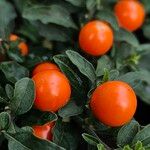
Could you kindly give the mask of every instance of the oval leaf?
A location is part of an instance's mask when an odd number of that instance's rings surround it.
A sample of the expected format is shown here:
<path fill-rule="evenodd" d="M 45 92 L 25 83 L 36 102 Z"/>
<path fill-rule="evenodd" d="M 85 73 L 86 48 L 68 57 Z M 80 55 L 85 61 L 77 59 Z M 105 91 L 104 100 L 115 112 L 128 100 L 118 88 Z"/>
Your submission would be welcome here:
<path fill-rule="evenodd" d="M 115 31 L 115 41 L 120 42 L 126 42 L 130 44 L 135 47 L 138 47 L 139 46 L 139 42 L 134 34 L 124 29 L 119 29 L 121 30 Z"/>
<path fill-rule="evenodd" d="M 65 149 L 61 147 L 50 141 L 40 139 L 34 136 L 33 135 L 31 132 L 19 132 L 15 134 L 11 134 L 5 133 L 4 134 L 6 138 L 7 140 L 8 138 L 8 146 L 9 150 L 15 150 L 13 149 L 24 150 L 43 150 L 41 149 L 46 150 L 65 150 Z"/>
<path fill-rule="evenodd" d="M 143 145 L 144 146 L 148 146 L 150 142 L 150 125 L 145 126 L 141 131 L 140 131 L 136 134 L 132 142 L 132 145 L 135 145 L 137 143 L 135 142 L 141 141 Z"/>
<path fill-rule="evenodd" d="M 19 115 L 25 113 L 30 110 L 33 104 L 35 96 L 34 87 L 34 83 L 31 79 L 27 78 L 24 78 L 22 79 L 17 82 L 16 81 L 14 92 L 14 96 L 10 103 L 10 107 L 13 113 Z"/>
<path fill-rule="evenodd" d="M 132 141 L 134 137 L 137 133 L 139 130 L 140 126 L 138 122 L 134 120 L 133 120 L 128 124 L 123 126 L 119 131 L 117 137 L 117 145 L 122 147 L 128 144 L 132 143 Z"/>
<path fill-rule="evenodd" d="M 7 129 L 9 127 L 10 123 L 10 116 L 7 112 L 4 112 L 0 113 L 0 130 Z"/>
<path fill-rule="evenodd" d="M 29 20 L 34 21 L 40 20 L 41 22 L 45 24 L 52 23 L 59 25 L 61 25 L 65 27 L 77 28 L 73 21 L 72 20 L 72 19 L 68 11 L 63 7 L 59 5 L 52 5 L 48 6 L 40 5 L 32 5 L 34 6 L 29 6 L 25 8 L 23 12 L 23 16 L 24 18 Z"/>
<path fill-rule="evenodd" d="M 3 72 L 8 80 L 13 83 L 14 83 L 22 78 L 27 77 L 29 76 L 29 72 L 26 68 L 15 62 L 4 62 L 2 63 L 1 63 L 0 67 Z"/>
<path fill-rule="evenodd" d="M 92 64 L 83 57 L 78 53 L 74 51 L 70 50 L 67 50 L 66 53 L 69 58 L 74 65 L 79 69 L 79 71 L 87 77 L 88 77 L 89 80 L 93 83 L 95 83 L 96 77 L 95 70 Z"/>

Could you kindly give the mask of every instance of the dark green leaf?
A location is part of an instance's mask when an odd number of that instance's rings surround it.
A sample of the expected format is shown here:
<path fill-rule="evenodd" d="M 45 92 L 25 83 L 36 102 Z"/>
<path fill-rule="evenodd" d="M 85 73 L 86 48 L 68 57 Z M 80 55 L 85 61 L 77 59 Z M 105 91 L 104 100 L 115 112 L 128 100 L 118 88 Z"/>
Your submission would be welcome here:
<path fill-rule="evenodd" d="M 83 6 L 84 2 L 84 0 L 64 0 L 70 3 L 75 6 Z"/>
<path fill-rule="evenodd" d="M 135 47 L 138 47 L 139 46 L 139 42 L 134 34 L 130 32 L 123 29 L 118 30 L 120 31 L 115 31 L 115 41 L 120 42 L 126 42 L 130 44 Z"/>
<path fill-rule="evenodd" d="M 28 38 L 33 42 L 39 42 L 39 35 L 38 30 L 40 33 L 39 29 L 41 30 L 41 28 L 36 29 L 38 28 L 35 28 L 35 26 L 33 26 L 33 24 L 28 21 L 25 20 L 23 23 L 23 24 L 19 29 L 18 31 L 17 29 L 17 33 L 21 34 L 22 35 L 23 35 Z M 43 24 L 42 24 L 43 26 L 45 25 Z M 42 27 L 41 25 L 40 27 Z"/>
<path fill-rule="evenodd" d="M 135 142 L 141 141 L 143 145 L 144 146 L 148 146 L 148 145 L 150 142 L 150 125 L 145 126 L 141 131 L 140 131 L 136 134 L 132 142 L 132 145 L 135 145 L 137 143 Z"/>
<path fill-rule="evenodd" d="M 67 149 L 65 150 L 76 150 L 78 146 L 79 138 L 80 138 L 78 132 L 75 127 L 75 126 L 73 127 L 70 123 L 66 123 L 59 120 L 58 120 L 55 125 L 54 129 L 53 130 L 53 139 L 54 143 L 55 143 L 65 148 Z"/>
<path fill-rule="evenodd" d="M 119 29 L 119 27 L 116 17 L 111 11 L 107 10 L 102 10 L 98 11 L 98 13 L 96 15 L 96 19 L 104 20 L 105 21 L 109 23 L 113 28 L 113 29 L 118 31 Z"/>
<path fill-rule="evenodd" d="M 29 73 L 27 69 L 19 64 L 15 62 L 11 61 L 7 62 L 2 62 L 0 66 L 1 67 L 1 71 L 2 70 L 6 77 L 10 82 L 14 83 L 20 79 L 24 77 L 28 77 L 29 75 Z"/>
<path fill-rule="evenodd" d="M 84 92 L 84 88 L 83 88 L 81 79 L 80 78 L 72 69 L 73 68 L 70 68 L 69 64 L 66 64 L 70 61 L 69 60 L 65 55 L 55 55 L 53 58 L 54 60 L 58 65 L 62 71 L 63 72 L 64 72 L 67 77 L 71 83 L 71 84 L 73 88 L 73 93 L 76 93 L 77 97 L 78 99 L 79 97 L 79 99 L 83 97 Z"/>
<path fill-rule="evenodd" d="M 63 117 L 64 118 L 65 118 L 78 115 L 82 113 L 83 112 L 83 108 L 81 106 L 77 106 L 75 102 L 72 100 L 70 100 L 69 103 L 58 111 L 59 116 Z"/>
<path fill-rule="evenodd" d="M 86 7 L 89 11 L 95 9 L 97 2 L 96 4 L 96 0 L 86 0 Z"/>
<path fill-rule="evenodd" d="M 24 9 L 23 13 L 23 17 L 29 20 L 34 21 L 40 20 L 42 23 L 46 24 L 50 23 L 54 23 L 58 25 L 61 25 L 65 27 L 75 28 L 76 30 L 76 26 L 72 20 L 72 19 L 68 11 L 63 7 L 59 5 L 52 5 L 48 6 L 40 5 L 32 5 L 34 6 L 29 6 Z"/>
<path fill-rule="evenodd" d="M 105 69 L 109 70 L 111 67 L 111 61 L 108 56 L 104 55 L 105 56 L 100 57 L 97 62 L 96 75 L 99 76 L 103 75 L 104 73 L 104 69 Z"/>
<path fill-rule="evenodd" d="M 1 0 L 0 3 L 0 38 L 6 39 L 8 37 L 12 30 L 13 26 L 13 23 L 15 22 L 13 22 L 16 17 L 16 13 L 15 10 L 11 4 L 10 2 L 9 4 L 9 2 L 5 0 Z"/>
<path fill-rule="evenodd" d="M 79 69 L 79 71 L 87 77 L 88 77 L 89 80 L 93 83 L 95 83 L 96 77 L 95 70 L 92 64 L 78 53 L 74 51 L 70 50 L 67 50 L 66 53 L 69 58 L 74 65 Z"/>
<path fill-rule="evenodd" d="M 82 136 L 87 143 L 91 145 L 98 146 L 96 145 L 100 143 L 99 140 L 95 137 L 86 133 L 83 133 Z"/>
<path fill-rule="evenodd" d="M 35 26 L 38 31 L 40 35 L 48 39 L 49 40 L 59 41 L 63 42 L 70 41 L 70 36 L 69 36 L 67 31 L 68 31 L 67 29 L 57 25 L 51 24 L 43 24 L 39 22 L 33 22 L 32 24 Z"/>
<path fill-rule="evenodd" d="M 144 25 L 142 29 L 143 29 L 144 36 L 149 39 L 150 39 L 150 21 Z"/>
<path fill-rule="evenodd" d="M 65 150 L 65 149 L 57 145 L 52 142 L 40 139 L 34 136 L 33 135 L 31 132 L 19 132 L 15 134 L 12 134 L 4 133 L 6 138 L 8 139 L 8 146 L 9 150 Z"/>
<path fill-rule="evenodd" d="M 9 127 L 10 123 L 10 116 L 7 112 L 4 112 L 0 113 L 0 130 L 4 130 L 5 128 L 5 130 Z"/>
<path fill-rule="evenodd" d="M 123 126 L 119 131 L 117 137 L 117 145 L 122 147 L 128 144 L 131 144 L 134 137 L 137 133 L 139 130 L 140 126 L 138 122 L 134 120 L 133 120 L 128 124 Z"/>
<path fill-rule="evenodd" d="M 150 5 L 149 0 L 142 0 L 140 1 L 144 4 L 144 8 L 148 14 L 149 12 L 150 14 Z"/>
<path fill-rule="evenodd" d="M 17 9 L 21 14 L 23 10 L 26 5 L 27 4 L 31 2 L 31 0 L 25 0 L 27 1 L 21 0 L 13 0 L 13 2 L 14 2 Z"/>
<path fill-rule="evenodd" d="M 24 56 L 22 56 L 18 48 L 17 46 L 17 48 L 13 48 L 12 50 L 11 46 L 9 50 L 7 50 L 7 54 L 11 60 L 12 60 L 16 61 L 20 63 L 24 62 Z"/>
<path fill-rule="evenodd" d="M 119 75 L 119 71 L 115 69 L 113 71 L 112 69 L 109 73 L 109 80 L 116 80 L 117 79 Z"/>
<path fill-rule="evenodd" d="M 141 53 L 145 53 L 148 52 L 149 54 L 150 50 L 150 44 L 142 44 L 138 46 L 136 50 L 137 51 Z"/>
<path fill-rule="evenodd" d="M 17 82 L 16 81 L 14 92 L 14 96 L 10 103 L 10 107 L 13 113 L 19 115 L 25 113 L 30 110 L 33 104 L 35 96 L 34 87 L 34 83 L 31 79 L 27 78 L 24 78 L 22 79 Z"/>
<path fill-rule="evenodd" d="M 0 103 L 7 104 L 8 103 L 8 99 L 4 89 L 0 86 Z"/>
<path fill-rule="evenodd" d="M 142 71 L 130 72 L 129 72 L 119 77 L 118 80 L 121 80 L 126 82 L 133 86 L 135 89 L 135 85 L 136 86 L 138 82 L 136 81 L 140 81 L 139 80 L 147 82 L 149 85 L 150 83 L 150 77 L 149 79 L 150 73 L 149 72 L 145 70 L 140 70 Z"/>
<path fill-rule="evenodd" d="M 34 109 L 31 109 L 29 112 L 21 116 L 21 119 L 19 121 L 22 126 L 28 126 L 39 125 L 43 125 L 49 122 L 52 122 L 57 120 L 57 115 L 55 113 L 49 112 L 42 112 L 38 110 Z"/>
<path fill-rule="evenodd" d="M 9 99 L 12 99 L 14 94 L 14 90 L 12 86 L 10 84 L 6 84 L 5 89 L 7 96 Z"/>

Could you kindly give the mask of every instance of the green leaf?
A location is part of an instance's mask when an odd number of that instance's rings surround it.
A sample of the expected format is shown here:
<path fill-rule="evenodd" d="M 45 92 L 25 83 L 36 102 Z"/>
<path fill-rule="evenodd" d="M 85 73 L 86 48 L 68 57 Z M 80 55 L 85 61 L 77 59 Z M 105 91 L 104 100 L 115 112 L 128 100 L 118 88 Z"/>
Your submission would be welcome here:
<path fill-rule="evenodd" d="M 83 6 L 84 2 L 84 0 L 75 0 L 77 1 L 73 0 L 64 0 L 70 3 L 75 6 Z"/>
<path fill-rule="evenodd" d="M 136 134 L 132 142 L 132 145 L 135 145 L 137 143 L 135 142 L 141 141 L 143 145 L 144 146 L 148 146 L 148 145 L 150 142 L 150 125 L 145 126 L 141 131 L 140 131 Z"/>
<path fill-rule="evenodd" d="M 140 1 L 144 4 L 144 8 L 147 13 L 149 13 L 150 11 L 150 5 L 149 0 L 142 0 Z"/>
<path fill-rule="evenodd" d="M 125 146 L 124 146 L 123 150 L 133 150 L 132 147 L 131 149 L 129 145 Z"/>
<path fill-rule="evenodd" d="M 78 129 L 77 131 L 76 126 L 74 126 L 69 123 L 63 122 L 60 120 L 58 120 L 55 125 L 53 129 L 53 142 L 63 147 L 67 150 L 77 150 L 77 148 L 79 143 L 80 137 L 79 139 L 80 135 L 78 133 Z"/>
<path fill-rule="evenodd" d="M 149 104 L 150 106 L 150 85 L 146 85 L 143 83 L 142 85 L 142 83 L 137 87 L 135 89 L 137 96 L 139 96 L 141 100 L 147 104 Z"/>
<path fill-rule="evenodd" d="M 20 13 L 22 13 L 24 8 L 26 5 L 26 4 L 31 3 L 31 0 L 25 0 L 27 1 L 21 0 L 13 0 L 14 3 L 17 9 Z"/>
<path fill-rule="evenodd" d="M 38 43 L 39 41 L 39 35 L 38 31 L 40 31 L 38 29 L 42 30 L 40 28 L 36 29 L 34 25 L 33 27 L 33 24 L 30 22 L 26 20 L 25 20 L 19 29 L 18 31 L 17 29 L 17 33 L 18 33 L 26 37 L 32 41 L 34 43 Z M 43 26 L 45 25 L 43 24 L 42 24 Z"/>
<path fill-rule="evenodd" d="M 109 80 L 116 80 L 117 79 L 119 75 L 119 71 L 115 69 L 114 70 L 110 70 L 109 75 Z"/>
<path fill-rule="evenodd" d="M 62 116 L 60 117 L 65 118 L 78 115 L 82 113 L 83 112 L 83 108 L 81 106 L 77 106 L 75 102 L 72 100 L 70 100 L 69 103 L 62 108 L 58 111 L 59 116 Z"/>
<path fill-rule="evenodd" d="M 94 0 L 86 0 L 86 8 L 90 11 L 94 9 L 95 9 L 97 2 L 96 4 L 96 0 L 92 1 Z"/>
<path fill-rule="evenodd" d="M 134 120 L 133 120 L 128 124 L 123 126 L 119 131 L 117 137 L 117 145 L 122 147 L 128 144 L 131 144 L 134 137 L 137 133 L 139 130 L 140 126 L 138 122 Z"/>
<path fill-rule="evenodd" d="M 57 64 L 61 70 L 67 77 L 71 83 L 71 85 L 73 88 L 73 95 L 77 96 L 76 97 L 76 99 L 80 99 L 78 101 L 83 98 L 85 91 L 84 93 L 84 88 L 82 84 L 82 80 L 80 78 L 67 63 L 68 62 L 69 62 L 68 56 L 67 58 L 65 55 L 55 55 L 53 58 L 54 60 Z"/>
<path fill-rule="evenodd" d="M 82 136 L 85 141 L 89 144 L 94 146 L 98 146 L 96 145 L 100 143 L 98 139 L 95 137 L 86 133 L 83 133 Z"/>
<path fill-rule="evenodd" d="M 23 115 L 22 114 L 19 120 L 19 121 L 22 127 L 23 126 L 28 126 L 39 125 L 43 125 L 49 122 L 52 122 L 57 120 L 57 115 L 55 113 L 49 112 L 43 112 L 35 109 L 31 109 L 30 111 Z"/>
<path fill-rule="evenodd" d="M 74 51 L 70 50 L 67 50 L 66 53 L 69 58 L 74 65 L 78 68 L 81 73 L 87 77 L 88 77 L 89 80 L 93 83 L 95 83 L 96 77 L 95 70 L 92 64 L 83 57 L 78 53 Z"/>
<path fill-rule="evenodd" d="M 111 61 L 108 56 L 104 55 L 105 56 L 100 57 L 97 62 L 96 75 L 99 76 L 100 76 L 104 74 L 104 69 L 108 69 L 107 70 L 111 69 Z"/>
<path fill-rule="evenodd" d="M 122 29 L 121 29 L 118 31 L 113 32 L 115 33 L 115 41 L 120 42 L 126 42 L 130 44 L 135 47 L 138 47 L 139 46 L 139 42 L 134 34 L 126 30 Z"/>
<path fill-rule="evenodd" d="M 149 22 L 145 23 L 142 29 L 143 29 L 143 33 L 146 38 L 150 39 L 150 20 Z"/>
<path fill-rule="evenodd" d="M 59 146 L 52 142 L 45 140 L 40 139 L 34 136 L 33 135 L 31 132 L 19 132 L 15 134 L 9 134 L 5 132 L 4 134 L 6 138 L 7 140 L 8 138 L 8 146 L 9 150 L 43 150 L 41 149 L 46 150 L 65 150 L 65 149 Z"/>
<path fill-rule="evenodd" d="M 114 30 L 118 31 L 119 29 L 119 27 L 116 16 L 110 11 L 108 10 L 102 10 L 98 11 L 98 13 L 96 15 L 96 19 L 98 19 L 103 20 L 107 22 L 112 26 Z"/>
<path fill-rule="evenodd" d="M 0 103 L 7 104 L 8 104 L 8 99 L 4 89 L 0 86 Z"/>
<path fill-rule="evenodd" d="M 9 99 L 12 99 L 14 94 L 14 90 L 12 86 L 10 84 L 6 84 L 5 89 L 7 96 Z"/>
<path fill-rule="evenodd" d="M 14 19 L 16 18 L 16 14 L 15 10 L 11 4 L 10 2 L 9 4 L 9 2 L 5 0 L 1 0 L 0 3 L 0 38 L 5 39 L 8 37 L 11 32 L 13 28 Z"/>
<path fill-rule="evenodd" d="M 0 66 L 1 70 L 2 70 L 6 77 L 10 82 L 14 83 L 24 77 L 28 77 L 29 75 L 29 71 L 24 67 L 17 63 L 12 61 L 7 61 L 9 62 L 2 62 Z"/>
<path fill-rule="evenodd" d="M 7 112 L 4 112 L 0 113 L 0 130 L 4 130 L 5 128 L 5 130 L 9 127 L 10 123 L 10 116 Z"/>
<path fill-rule="evenodd" d="M 103 144 L 98 144 L 97 147 L 98 150 L 106 150 Z"/>
<path fill-rule="evenodd" d="M 150 72 L 149 72 L 145 70 L 140 70 L 142 71 L 130 72 L 129 72 L 119 77 L 118 80 L 121 80 L 128 83 L 134 88 L 135 88 L 137 84 L 137 80 L 139 83 L 139 80 L 147 82 L 149 84 L 150 84 L 150 80 L 149 75 L 150 77 Z"/>
<path fill-rule="evenodd" d="M 138 150 L 145 150 L 145 148 L 143 146 L 142 142 L 138 141 L 135 145 L 135 148 L 133 149 Z"/>
<path fill-rule="evenodd" d="M 22 56 L 20 51 L 18 47 L 19 41 L 14 41 L 16 42 L 12 42 L 10 43 L 10 47 L 7 51 L 7 54 L 11 60 L 12 60 L 16 61 L 20 63 L 24 62 L 25 58 L 26 57 Z"/>
<path fill-rule="evenodd" d="M 148 52 L 149 54 L 150 50 L 150 44 L 142 44 L 138 46 L 136 50 L 138 52 L 142 53 L 143 54 L 144 53 L 145 55 L 145 52 Z"/>
<path fill-rule="evenodd" d="M 41 36 L 42 36 L 48 39 L 49 40 L 51 40 L 63 42 L 69 41 L 71 40 L 67 29 L 57 25 L 51 24 L 43 24 L 40 22 L 32 22 L 33 26 L 36 27 L 36 28 Z"/>
<path fill-rule="evenodd" d="M 35 96 L 34 87 L 34 83 L 31 79 L 27 78 L 24 78 L 16 82 L 14 92 L 14 96 L 10 103 L 10 107 L 13 113 L 18 115 L 23 114 L 30 110 L 33 104 Z"/>
<path fill-rule="evenodd" d="M 59 5 L 52 5 L 48 6 L 44 5 L 32 5 L 34 6 L 29 6 L 24 9 L 23 13 L 23 17 L 28 20 L 34 21 L 38 21 L 38 20 L 45 24 L 52 23 L 66 27 L 74 28 L 75 29 L 77 28 L 73 21 L 72 20 L 72 19 L 68 11 L 63 7 Z"/>

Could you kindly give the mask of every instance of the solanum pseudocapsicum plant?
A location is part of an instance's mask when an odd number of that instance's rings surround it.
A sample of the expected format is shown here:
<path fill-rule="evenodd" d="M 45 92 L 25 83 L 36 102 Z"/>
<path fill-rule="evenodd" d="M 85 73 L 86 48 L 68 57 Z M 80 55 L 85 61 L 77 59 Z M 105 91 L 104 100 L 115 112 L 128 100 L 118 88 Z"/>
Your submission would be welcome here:
<path fill-rule="evenodd" d="M 149 117 L 150 99 L 150 68 L 149 64 L 150 54 L 150 4 L 149 0 L 50 0 L 52 1 L 44 0 L 1 0 L 0 3 L 0 103 L 0 149 L 5 150 L 14 150 L 18 149 L 23 150 L 78 150 L 82 149 L 89 150 L 150 150 L 150 121 Z"/>

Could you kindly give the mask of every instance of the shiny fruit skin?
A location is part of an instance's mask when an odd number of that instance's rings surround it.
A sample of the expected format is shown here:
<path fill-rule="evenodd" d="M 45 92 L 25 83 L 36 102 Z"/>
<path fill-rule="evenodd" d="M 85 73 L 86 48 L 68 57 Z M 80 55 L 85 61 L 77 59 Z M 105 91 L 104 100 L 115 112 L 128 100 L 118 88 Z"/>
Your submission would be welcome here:
<path fill-rule="evenodd" d="M 110 126 L 115 127 L 121 126 L 129 122 L 132 118 L 136 110 L 137 105 L 137 101 L 136 96 L 133 90 L 127 83 L 120 81 L 108 81 L 98 86 L 94 92 L 93 92 L 90 103 L 90 106 L 93 113 L 97 119 L 106 125 Z"/>
<path fill-rule="evenodd" d="M 41 125 L 36 125 L 32 127 L 33 129 L 33 134 L 37 137 L 42 139 L 49 140 L 51 141 L 53 136 L 52 134 L 52 130 L 54 126 L 54 122 L 50 122 L 52 123 L 48 123 L 40 126 Z"/>
<path fill-rule="evenodd" d="M 69 101 L 71 93 L 71 87 L 68 80 L 64 74 L 59 71 L 55 70 L 48 70 L 46 71 L 40 72 L 35 75 L 34 75 L 32 79 L 34 80 L 36 92 L 36 96 L 34 104 L 36 108 L 42 111 L 48 111 L 55 112 L 59 110 L 62 107 Z"/>
<path fill-rule="evenodd" d="M 121 27 L 122 27 L 127 30 L 132 32 L 136 30 L 140 27 L 141 27 L 144 21 L 145 17 L 145 11 L 144 7 L 139 1 L 131 0 L 121 0 L 120 2 L 119 0 L 117 4 L 116 4 L 114 9 L 115 13 L 116 16 Z"/>
<path fill-rule="evenodd" d="M 22 55 L 25 56 L 28 54 L 29 50 L 28 45 L 24 42 L 23 41 L 19 43 L 18 47 L 20 50 Z M 19 39 L 19 37 L 17 35 L 13 34 L 11 34 L 9 38 L 11 42 L 12 41 L 15 41 Z"/>
<path fill-rule="evenodd" d="M 38 73 L 43 71 L 50 70 L 58 70 L 59 72 L 59 68 L 54 64 L 49 62 L 44 62 L 42 63 L 37 65 L 34 69 L 32 73 L 32 77 L 33 76 Z"/>
<path fill-rule="evenodd" d="M 106 23 L 101 21 L 96 20 L 94 21 L 89 22 L 84 26 L 83 26 L 79 34 L 79 43 L 82 50 L 89 54 L 93 56 L 99 56 L 104 54 L 112 47 L 113 41 L 113 32 L 110 26 Z"/>

